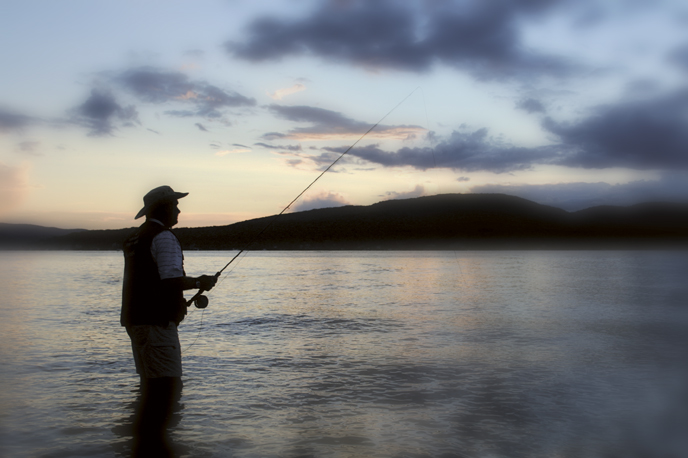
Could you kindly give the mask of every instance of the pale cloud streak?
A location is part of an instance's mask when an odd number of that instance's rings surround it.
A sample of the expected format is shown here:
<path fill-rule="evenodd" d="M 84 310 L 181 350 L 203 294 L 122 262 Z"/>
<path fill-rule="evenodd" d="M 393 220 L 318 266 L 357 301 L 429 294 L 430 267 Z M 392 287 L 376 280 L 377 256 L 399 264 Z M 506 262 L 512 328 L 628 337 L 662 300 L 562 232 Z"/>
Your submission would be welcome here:
<path fill-rule="evenodd" d="M 303 84 L 298 83 L 288 88 L 279 89 L 271 93 L 268 92 L 267 95 L 274 100 L 281 100 L 285 97 L 292 94 L 303 91 L 307 88 Z"/>
<path fill-rule="evenodd" d="M 303 150 L 300 144 L 294 145 L 275 145 L 267 144 L 263 142 L 257 142 L 259 143 L 254 143 L 255 146 L 259 146 L 267 149 L 274 150 L 299 151 Z"/>
<path fill-rule="evenodd" d="M 417 184 L 413 190 L 405 192 L 387 192 L 384 196 L 390 200 L 394 200 L 414 198 L 424 196 L 426 191 L 423 185 Z"/>
<path fill-rule="evenodd" d="M 339 207 L 351 204 L 345 197 L 338 193 L 323 191 L 319 193 L 305 197 L 299 202 L 289 209 L 294 212 L 325 208 Z"/>
<path fill-rule="evenodd" d="M 279 118 L 291 121 L 311 124 L 306 127 L 297 127 L 285 132 L 270 132 L 263 135 L 264 139 L 268 140 L 287 139 L 299 141 L 338 140 L 351 140 L 359 137 L 368 131 L 373 124 L 362 122 L 349 118 L 338 112 L 317 107 L 307 106 L 285 106 L 273 104 L 267 107 L 269 111 Z M 392 126 L 384 125 L 379 125 L 369 133 L 366 138 L 373 139 L 406 140 L 425 133 L 426 129 L 419 126 L 409 125 Z"/>

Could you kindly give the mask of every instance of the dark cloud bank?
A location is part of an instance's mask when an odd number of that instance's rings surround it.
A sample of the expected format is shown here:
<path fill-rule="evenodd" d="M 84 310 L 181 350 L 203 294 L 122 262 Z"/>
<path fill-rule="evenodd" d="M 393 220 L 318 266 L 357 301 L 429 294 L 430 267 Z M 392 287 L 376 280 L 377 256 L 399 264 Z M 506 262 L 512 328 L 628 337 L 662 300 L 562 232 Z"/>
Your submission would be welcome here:
<path fill-rule="evenodd" d="M 119 125 L 128 127 L 139 123 L 137 109 L 132 105 L 122 107 L 116 100 L 113 94 L 107 90 L 99 89 L 93 89 L 88 99 L 82 104 L 71 110 L 70 121 L 88 128 L 91 136 L 105 136 L 112 135 Z"/>
<path fill-rule="evenodd" d="M 529 79 L 544 75 L 562 77 L 575 75 L 582 68 L 559 56 L 550 56 L 526 48 L 521 35 L 522 22 L 552 13 L 573 12 L 580 15 L 594 10 L 595 2 L 559 0 L 520 0 L 419 2 L 353 1 L 328 2 L 301 18 L 287 19 L 264 16 L 249 25 L 245 40 L 225 42 L 225 49 L 232 56 L 252 61 L 278 60 L 285 57 L 306 55 L 369 67 L 418 72 L 428 71 L 436 63 L 442 63 L 484 79 L 498 79 L 524 76 Z M 354 149 L 348 154 L 384 166 L 409 166 L 422 170 L 437 166 L 466 171 L 508 172 L 527 169 L 540 163 L 583 168 L 688 169 L 688 90 L 678 90 L 671 94 L 643 100 L 629 100 L 593 109 L 586 117 L 574 122 L 563 122 L 545 116 L 541 126 L 550 135 L 551 143 L 545 146 L 525 148 L 497 140 L 484 128 L 469 132 L 457 130 L 431 147 L 403 148 L 397 151 L 386 151 L 374 145 Z M 263 137 L 270 140 L 300 134 L 365 131 L 369 126 L 335 112 L 313 107 L 286 107 L 273 105 L 267 108 L 281 118 L 313 124 L 284 133 L 270 132 Z M 517 103 L 517 107 L 530 115 L 547 116 L 546 108 L 540 100 L 526 98 Z M 675 48 L 670 57 L 681 66 L 686 62 L 686 46 Z M 327 151 L 341 152 L 336 148 Z"/>
<path fill-rule="evenodd" d="M 284 106 L 273 104 L 266 107 L 269 111 L 279 118 L 297 122 L 305 122 L 313 124 L 309 127 L 302 127 L 291 130 L 288 134 L 276 132 L 270 132 L 263 135 L 263 138 L 270 140 L 292 136 L 305 135 L 338 134 L 348 134 L 354 132 L 365 132 L 369 127 L 365 123 L 353 120 L 337 112 L 316 107 L 306 106 Z"/>
<path fill-rule="evenodd" d="M 194 81 L 182 72 L 167 71 L 151 67 L 139 67 L 106 77 L 110 87 L 93 88 L 87 100 L 68 112 L 68 122 L 87 127 L 91 136 L 109 136 L 122 127 L 129 127 L 139 124 L 138 113 L 135 105 L 121 106 L 114 90 L 118 89 L 120 98 L 123 93 L 129 93 L 141 102 L 153 104 L 176 103 L 185 109 L 167 110 L 165 114 L 177 117 L 202 117 L 208 119 L 222 118 L 224 109 L 242 107 L 251 107 L 256 105 L 255 99 L 244 96 L 236 92 L 224 90 L 202 81 Z M 0 130 L 23 126 L 32 120 L 28 117 L 0 111 Z M 207 132 L 207 128 L 202 123 L 194 123 L 199 130 Z"/>
<path fill-rule="evenodd" d="M 645 200 L 685 200 L 688 195 L 688 90 L 679 90 L 671 93 L 647 99 L 626 101 L 613 105 L 597 106 L 586 117 L 574 122 L 559 122 L 549 117 L 543 117 L 542 125 L 552 138 L 552 144 L 534 148 L 518 147 L 491 137 L 487 129 L 479 129 L 472 131 L 457 130 L 445 139 L 432 138 L 438 143 L 427 147 L 405 147 L 395 151 L 386 151 L 375 145 L 354 148 L 349 151 L 349 156 L 387 167 L 406 166 L 421 170 L 436 168 L 447 168 L 465 172 L 487 171 L 501 173 L 528 169 L 543 164 L 592 169 L 623 168 L 638 170 L 654 170 L 662 173 L 661 179 L 614 185 L 606 183 L 564 183 L 548 185 L 478 186 L 471 188 L 472 193 L 506 193 L 571 210 L 604 204 L 626 205 Z M 319 166 L 331 163 L 336 154 L 342 154 L 348 147 L 323 148 L 327 153 L 309 158 Z M 309 116 L 298 116 L 302 109 L 292 111 L 285 109 L 283 116 L 289 115 L 294 121 L 313 121 Z M 524 109 L 539 113 L 544 111 L 536 101 L 520 102 Z M 331 115 L 323 118 L 339 123 L 343 117 Z M 301 164 L 302 160 L 296 160 L 293 165 Z M 315 111 L 303 110 L 314 115 Z"/>
<path fill-rule="evenodd" d="M 487 129 L 478 129 L 471 132 L 455 131 L 448 137 L 431 147 L 402 148 L 397 151 L 385 151 L 374 145 L 352 149 L 348 154 L 384 166 L 409 166 L 421 170 L 437 167 L 466 171 L 489 171 L 499 173 L 528 169 L 539 164 L 598 169 L 617 167 L 639 170 L 688 170 L 688 90 L 683 90 L 652 99 L 625 102 L 595 108 L 589 116 L 576 122 L 565 123 L 556 121 L 549 117 L 544 118 L 542 125 L 554 141 L 549 145 L 532 148 L 514 146 L 491 137 Z M 328 148 L 327 151 L 342 152 L 344 148 Z"/>
<path fill-rule="evenodd" d="M 198 116 L 210 118 L 218 118 L 222 116 L 221 109 L 228 108 L 253 106 L 257 105 L 255 99 L 244 96 L 236 92 L 224 90 L 202 81 L 192 81 L 185 73 L 166 71 L 149 67 L 128 70 L 114 78 L 114 80 L 141 100 L 150 103 L 178 102 L 187 104 L 191 106 L 192 110 L 170 110 L 167 114 L 183 117 L 192 116 Z"/>
<path fill-rule="evenodd" d="M 348 154 L 364 160 L 386 166 L 409 166 L 421 170 L 426 170 L 432 168 L 447 168 L 466 171 L 477 171 L 486 170 L 498 173 L 519 170 L 529 169 L 533 164 L 551 162 L 556 156 L 556 152 L 552 147 L 532 148 L 522 148 L 504 144 L 489 137 L 487 129 L 482 128 L 472 132 L 465 132 L 455 131 L 445 140 L 432 147 L 404 147 L 395 152 L 385 151 L 374 145 L 352 149 Z M 326 148 L 327 151 L 342 152 L 347 148 Z"/>
<path fill-rule="evenodd" d="M 592 116 L 577 123 L 565 124 L 556 122 L 550 118 L 546 118 L 543 125 L 547 130 L 558 137 L 562 145 L 569 153 L 560 163 L 564 165 L 591 168 L 622 167 L 637 169 L 684 169 L 688 168 L 688 89 L 651 99 L 625 102 L 615 105 L 598 107 Z"/>
<path fill-rule="evenodd" d="M 482 79 L 491 79 L 535 74 L 563 76 L 575 71 L 575 66 L 561 57 L 547 55 L 529 50 L 523 45 L 518 28 L 518 22 L 525 17 L 539 14 L 559 4 L 570 2 L 547 0 L 509 0 L 477 1 L 457 2 L 425 2 L 413 7 L 413 3 L 378 1 L 331 2 L 318 9 L 310 16 L 297 20 L 271 17 L 259 18 L 249 26 L 246 40 L 240 42 L 232 41 L 225 43 L 225 50 L 233 56 L 253 61 L 273 60 L 292 55 L 309 55 L 374 68 L 385 68 L 417 72 L 427 71 L 438 62 L 464 70 Z"/>
<path fill-rule="evenodd" d="M 0 108 L 0 132 L 7 132 L 19 130 L 35 122 L 35 119 L 26 115 L 12 110 Z"/>

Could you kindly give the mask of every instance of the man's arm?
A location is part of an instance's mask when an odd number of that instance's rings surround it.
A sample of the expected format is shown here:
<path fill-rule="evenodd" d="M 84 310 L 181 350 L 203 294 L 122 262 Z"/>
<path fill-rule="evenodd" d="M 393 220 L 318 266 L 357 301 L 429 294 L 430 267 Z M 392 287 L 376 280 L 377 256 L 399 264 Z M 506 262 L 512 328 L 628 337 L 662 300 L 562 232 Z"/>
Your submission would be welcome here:
<path fill-rule="evenodd" d="M 202 276 L 196 277 L 185 276 L 181 278 L 183 290 L 198 289 L 203 289 L 204 291 L 208 291 L 212 289 L 215 285 L 217 281 L 217 276 L 200 275 Z"/>
<path fill-rule="evenodd" d="M 181 247 L 176 237 L 169 231 L 164 231 L 156 236 L 152 242 L 151 249 L 151 253 L 158 266 L 158 270 L 163 283 L 169 286 L 180 290 L 201 289 L 207 291 L 213 288 L 217 281 L 217 276 L 202 275 L 198 277 L 186 276 L 183 267 L 183 257 Z"/>
<path fill-rule="evenodd" d="M 205 275 L 197 277 L 186 276 L 180 277 L 163 279 L 162 282 L 166 287 L 183 290 L 200 289 L 207 291 L 211 290 L 215 285 L 217 281 L 217 277 Z"/>

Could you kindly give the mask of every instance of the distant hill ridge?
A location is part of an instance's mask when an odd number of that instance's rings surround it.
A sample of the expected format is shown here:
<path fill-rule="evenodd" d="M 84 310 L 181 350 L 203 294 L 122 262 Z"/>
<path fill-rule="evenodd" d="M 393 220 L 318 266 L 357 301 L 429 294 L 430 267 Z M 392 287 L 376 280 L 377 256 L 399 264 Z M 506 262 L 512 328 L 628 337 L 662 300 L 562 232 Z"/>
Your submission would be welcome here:
<path fill-rule="evenodd" d="M 30 224 L 18 224 L 0 223 L 0 248 L 17 247 L 32 247 L 38 242 L 48 239 L 76 232 L 84 231 L 84 229 L 63 229 Z"/>
<path fill-rule="evenodd" d="M 311 210 L 255 219 L 224 226 L 173 229 L 186 249 L 213 250 L 251 249 L 303 250 L 444 249 L 539 249 L 562 248 L 627 248 L 688 246 L 688 204 L 670 203 L 645 203 L 628 207 L 600 206 L 576 212 L 570 212 L 517 197 L 500 194 L 445 194 L 411 199 L 385 201 L 367 206 L 349 206 Z M 133 228 L 116 230 L 93 230 L 73 232 L 41 240 L 36 246 L 40 248 L 98 250 L 117 249 Z M 269 224 L 268 229 L 256 237 Z"/>

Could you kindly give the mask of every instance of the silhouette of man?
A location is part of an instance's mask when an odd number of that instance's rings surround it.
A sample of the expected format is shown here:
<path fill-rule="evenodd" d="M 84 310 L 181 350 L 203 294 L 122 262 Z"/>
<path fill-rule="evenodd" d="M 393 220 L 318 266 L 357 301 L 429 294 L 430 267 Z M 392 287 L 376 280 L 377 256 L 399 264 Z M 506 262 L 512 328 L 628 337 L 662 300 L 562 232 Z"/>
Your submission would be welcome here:
<path fill-rule="evenodd" d="M 187 309 L 183 291 L 193 289 L 211 290 L 217 282 L 217 276 L 188 277 L 184 272 L 182 248 L 179 241 L 169 228 L 177 224 L 179 215 L 178 200 L 189 194 L 176 192 L 170 186 L 160 186 L 147 193 L 143 198 L 144 206 L 136 216 L 136 220 L 145 215 L 147 220 L 123 243 L 125 260 L 121 316 L 121 325 L 125 327 L 131 340 L 136 371 L 141 377 L 141 403 L 135 424 L 135 446 L 164 447 L 165 426 L 170 416 L 171 405 L 181 397 L 182 381 L 181 351 L 177 327 L 185 317 Z"/>

